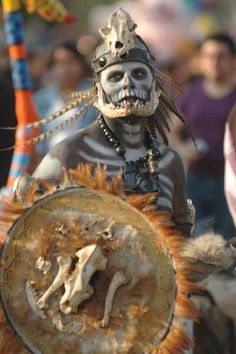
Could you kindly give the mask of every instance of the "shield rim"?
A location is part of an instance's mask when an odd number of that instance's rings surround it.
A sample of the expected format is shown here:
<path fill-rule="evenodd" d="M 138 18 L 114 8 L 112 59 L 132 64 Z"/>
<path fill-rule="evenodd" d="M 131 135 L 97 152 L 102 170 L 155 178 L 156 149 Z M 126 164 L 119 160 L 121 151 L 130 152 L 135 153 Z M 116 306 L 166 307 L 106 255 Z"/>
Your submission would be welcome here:
<path fill-rule="evenodd" d="M 98 190 L 92 190 L 88 188 L 76 185 L 74 186 L 69 186 L 63 189 L 59 189 L 55 191 L 51 194 L 46 195 L 38 200 L 33 204 L 23 211 L 13 223 L 9 229 L 7 234 L 8 236 L 2 247 L 0 256 L 3 260 L 6 255 L 8 248 L 9 244 L 14 236 L 14 231 L 20 223 L 39 207 L 45 203 L 49 202 L 56 196 L 61 196 L 66 193 L 72 193 L 76 191 L 83 190 L 83 192 L 90 194 L 96 194 L 97 196 L 108 195 L 109 198 L 116 199 L 119 204 L 122 204 L 132 210 L 137 214 L 146 222 L 155 234 L 157 231 L 148 218 L 141 211 L 136 208 L 131 204 L 123 200 L 119 197 L 113 194 L 109 194 L 105 192 Z M 4 270 L 1 266 L 0 273 L 0 297 L 4 313 L 12 329 L 19 337 L 21 339 L 27 350 L 34 354 L 43 354 L 42 350 L 37 348 L 29 341 L 24 333 L 22 335 L 22 330 L 18 324 L 14 320 L 14 319 L 7 308 L 7 303 L 4 290 L 5 286 L 2 286 L 4 282 Z M 165 326 L 160 333 L 160 337 L 156 338 L 155 346 L 159 345 L 165 338 L 169 334 L 174 317 L 175 304 L 174 302 L 171 306 L 169 315 Z M 174 265 L 173 268 L 173 272 L 174 296 L 176 300 L 177 288 L 177 284 L 174 272 Z M 167 256 L 173 264 L 170 255 L 167 254 Z"/>

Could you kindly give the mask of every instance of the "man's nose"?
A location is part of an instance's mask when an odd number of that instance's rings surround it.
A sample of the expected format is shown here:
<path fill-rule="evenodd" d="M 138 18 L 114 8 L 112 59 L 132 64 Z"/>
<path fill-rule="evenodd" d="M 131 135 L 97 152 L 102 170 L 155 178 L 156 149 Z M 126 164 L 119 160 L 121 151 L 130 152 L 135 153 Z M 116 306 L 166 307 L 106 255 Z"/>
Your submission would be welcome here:
<path fill-rule="evenodd" d="M 124 76 L 123 81 L 123 88 L 126 89 L 133 89 L 135 88 L 135 84 L 130 74 L 126 73 Z"/>

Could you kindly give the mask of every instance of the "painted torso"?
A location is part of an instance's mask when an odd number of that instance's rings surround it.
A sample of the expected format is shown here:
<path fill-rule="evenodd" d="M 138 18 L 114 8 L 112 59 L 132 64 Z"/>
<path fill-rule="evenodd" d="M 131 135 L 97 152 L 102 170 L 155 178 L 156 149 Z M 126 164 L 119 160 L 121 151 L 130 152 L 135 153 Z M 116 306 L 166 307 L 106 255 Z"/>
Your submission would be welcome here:
<path fill-rule="evenodd" d="M 42 161 L 34 173 L 34 177 L 54 180 L 59 181 L 63 172 L 63 167 L 68 168 L 76 168 L 79 163 L 88 163 L 106 165 L 108 174 L 111 176 L 122 172 L 125 162 L 124 158 L 118 156 L 114 148 L 100 128 L 98 120 L 90 126 L 77 132 L 68 138 L 56 145 L 46 157 Z M 187 205 L 187 201 L 185 193 L 185 179 L 183 166 L 180 157 L 172 150 L 166 146 L 157 143 L 157 148 L 160 153 L 160 157 L 158 161 L 160 186 L 160 191 L 158 194 L 157 206 L 162 210 L 166 210 L 172 213 L 173 218 L 175 222 L 184 225 L 189 223 L 189 214 Z M 137 160 L 145 154 L 145 147 L 141 146 L 134 149 L 126 149 L 125 160 Z"/>

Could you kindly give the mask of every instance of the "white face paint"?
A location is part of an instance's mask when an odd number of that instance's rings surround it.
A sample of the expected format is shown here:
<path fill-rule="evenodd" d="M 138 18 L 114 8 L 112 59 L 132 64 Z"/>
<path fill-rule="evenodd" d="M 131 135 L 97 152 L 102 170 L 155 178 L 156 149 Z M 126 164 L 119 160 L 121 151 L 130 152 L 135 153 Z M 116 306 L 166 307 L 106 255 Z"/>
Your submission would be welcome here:
<path fill-rule="evenodd" d="M 112 102 L 116 107 L 123 107 L 131 105 L 145 103 L 149 96 L 151 86 L 153 79 L 153 75 L 149 67 L 143 63 L 137 62 L 127 62 L 120 64 L 115 64 L 105 69 L 101 74 L 101 79 L 100 81 L 108 102 Z"/>
<path fill-rule="evenodd" d="M 103 115 L 109 118 L 115 118 L 131 116 L 139 116 L 143 117 L 150 116 L 154 113 L 159 103 L 160 90 L 156 90 L 156 81 L 150 68 L 146 64 L 136 61 L 131 62 L 125 62 L 112 65 L 108 67 L 101 72 L 100 80 L 96 83 L 97 95 L 94 101 L 94 105 L 101 111 Z"/>

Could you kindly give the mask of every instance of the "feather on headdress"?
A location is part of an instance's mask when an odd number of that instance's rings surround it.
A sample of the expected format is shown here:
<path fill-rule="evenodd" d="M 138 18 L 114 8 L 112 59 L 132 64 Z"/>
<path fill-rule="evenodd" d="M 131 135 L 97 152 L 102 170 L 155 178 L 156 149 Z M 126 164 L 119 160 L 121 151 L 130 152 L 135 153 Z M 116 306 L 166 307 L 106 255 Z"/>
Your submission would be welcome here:
<path fill-rule="evenodd" d="M 97 49 L 95 55 L 92 65 L 96 75 L 107 67 L 118 62 L 131 61 L 140 61 L 148 65 L 152 70 L 154 74 L 154 79 L 160 93 L 158 106 L 155 112 L 148 120 L 147 124 L 154 138 L 158 132 L 162 138 L 164 143 L 168 144 L 168 140 L 166 131 L 170 131 L 169 123 L 171 122 L 173 115 L 178 117 L 183 122 L 191 136 L 192 135 L 184 117 L 178 109 L 173 100 L 169 97 L 168 90 L 169 85 L 181 91 L 181 87 L 165 74 L 154 68 L 154 59 L 145 43 L 140 37 L 135 34 L 135 30 L 136 26 L 131 19 L 129 15 L 122 9 L 118 9 L 113 13 L 109 19 L 107 27 L 103 27 L 100 31 L 104 41 Z M 72 101 L 53 114 L 41 120 L 25 125 L 25 129 L 41 127 L 58 118 L 75 108 L 79 109 L 75 114 L 53 128 L 47 130 L 36 137 L 23 143 L 32 145 L 42 141 L 48 138 L 55 132 L 74 124 L 75 121 L 85 114 L 90 107 L 96 104 L 97 93 L 94 86 L 92 89 L 80 92 L 74 92 L 69 95 Z M 15 146 L 3 149 L 1 151 L 14 149 Z M 105 59 L 105 64 L 99 59 Z M 112 39 L 116 41 L 110 41 L 112 33 Z M 11 127 L 0 129 L 12 129 Z"/>

